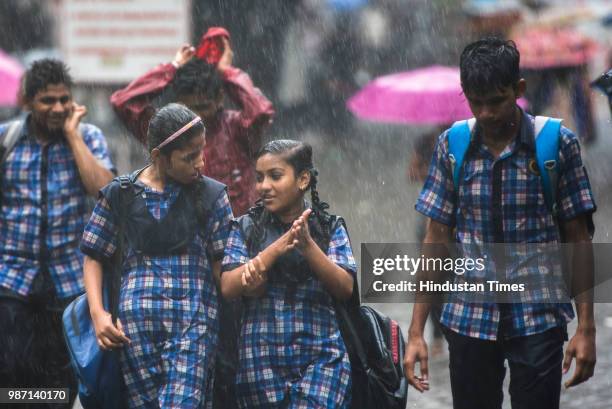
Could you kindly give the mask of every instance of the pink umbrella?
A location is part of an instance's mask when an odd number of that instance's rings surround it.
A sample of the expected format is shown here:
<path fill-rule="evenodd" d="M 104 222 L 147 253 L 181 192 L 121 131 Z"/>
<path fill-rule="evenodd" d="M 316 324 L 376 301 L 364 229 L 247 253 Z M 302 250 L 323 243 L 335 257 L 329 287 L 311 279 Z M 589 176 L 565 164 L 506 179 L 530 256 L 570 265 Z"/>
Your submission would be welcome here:
<path fill-rule="evenodd" d="M 393 74 L 380 77 L 370 82 L 347 102 L 348 109 L 359 118 L 379 122 L 424 125 L 443 125 L 450 124 L 455 121 L 473 117 L 461 88 L 459 69 L 454 67 L 432 66 L 407 72 Z M 527 102 L 519 100 L 519 105 L 525 106 Z"/>
<path fill-rule="evenodd" d="M 14 59 L 1 50 L 0 51 L 0 106 L 15 106 L 17 103 L 17 94 L 20 86 L 20 82 L 23 71 L 22 66 Z"/>

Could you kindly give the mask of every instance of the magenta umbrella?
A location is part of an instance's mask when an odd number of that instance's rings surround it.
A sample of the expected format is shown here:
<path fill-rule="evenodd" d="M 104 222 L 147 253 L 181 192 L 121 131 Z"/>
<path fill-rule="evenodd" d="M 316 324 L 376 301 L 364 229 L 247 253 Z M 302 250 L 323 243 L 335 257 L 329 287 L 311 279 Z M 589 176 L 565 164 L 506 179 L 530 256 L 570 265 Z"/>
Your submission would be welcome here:
<path fill-rule="evenodd" d="M 459 69 L 454 67 L 432 66 L 405 72 L 388 75 L 377 78 L 370 82 L 347 102 L 348 109 L 359 118 L 377 122 L 422 125 L 446 125 L 458 120 L 469 118 L 473 116 L 461 88 Z M 519 99 L 519 105 L 526 106 L 526 101 Z"/>
<path fill-rule="evenodd" d="M 20 82 L 23 71 L 22 66 L 14 59 L 1 50 L 0 51 L 0 106 L 15 106 L 17 103 L 17 94 L 20 86 Z"/>

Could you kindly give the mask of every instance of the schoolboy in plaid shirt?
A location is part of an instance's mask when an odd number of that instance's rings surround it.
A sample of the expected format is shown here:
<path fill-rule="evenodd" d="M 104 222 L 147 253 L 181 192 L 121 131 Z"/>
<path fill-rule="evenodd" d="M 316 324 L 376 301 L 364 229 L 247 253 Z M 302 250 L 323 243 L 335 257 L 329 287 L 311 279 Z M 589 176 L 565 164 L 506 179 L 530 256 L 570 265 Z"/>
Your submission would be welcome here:
<path fill-rule="evenodd" d="M 449 157 L 448 130 L 442 134 L 435 149 L 428 177 L 416 205 L 416 210 L 429 217 L 425 243 L 448 243 L 453 241 L 452 232 L 456 226 L 454 241 L 461 243 L 558 243 L 560 239 L 554 217 L 547 209 L 539 176 L 529 170 L 529 164 L 535 156 L 534 119 L 516 106 L 516 100 L 525 92 L 526 84 L 519 76 L 519 53 L 513 43 L 489 37 L 469 45 L 463 51 L 460 64 L 462 87 L 477 122 L 467 151 L 457 192 L 454 187 Z M 579 328 L 570 341 L 563 361 L 563 342 L 567 339 L 566 324 L 575 316 L 571 304 L 539 303 L 476 303 L 454 300 L 444 305 L 441 318 L 449 344 L 451 384 L 455 408 L 501 408 L 503 397 L 502 386 L 505 373 L 504 360 L 508 360 L 511 374 L 510 393 L 513 408 L 558 408 L 562 373 L 568 370 L 572 359 L 576 357 L 576 370 L 566 387 L 577 385 L 593 375 L 595 360 L 595 333 L 592 302 L 576 302 Z M 561 128 L 557 198 L 559 227 L 565 234 L 566 241 L 586 244 L 574 259 L 574 266 L 592 257 L 590 223 L 595 207 L 587 175 L 582 164 L 578 139 L 570 130 Z M 420 392 L 428 390 L 427 346 L 423 338 L 423 327 L 429 311 L 429 303 L 417 303 L 414 308 L 405 357 L 406 374 L 409 381 Z M 415 375 L 415 362 L 420 364 L 420 376 Z"/>
<path fill-rule="evenodd" d="M 62 333 L 61 318 L 63 307 L 75 296 L 83 292 L 82 271 L 83 257 L 77 246 L 88 216 L 87 195 L 97 195 L 98 190 L 113 178 L 113 168 L 105 139 L 101 131 L 93 125 L 80 123 L 88 109 L 73 102 L 71 91 L 72 80 L 65 65 L 58 60 L 44 59 L 35 62 L 25 75 L 24 97 L 29 113 L 25 117 L 17 142 L 2 166 L 0 227 L 0 350 L 4 354 L 0 371 L 0 387 L 70 387 L 72 398 L 76 392 Z M 5 133 L 9 125 L 2 125 L 0 132 Z"/>

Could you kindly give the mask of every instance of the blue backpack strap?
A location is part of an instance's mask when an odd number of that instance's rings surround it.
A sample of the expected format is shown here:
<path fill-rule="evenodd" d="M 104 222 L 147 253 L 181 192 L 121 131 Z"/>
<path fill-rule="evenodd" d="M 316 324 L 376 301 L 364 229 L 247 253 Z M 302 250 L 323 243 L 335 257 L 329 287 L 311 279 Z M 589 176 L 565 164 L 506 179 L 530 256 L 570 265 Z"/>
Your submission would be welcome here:
<path fill-rule="evenodd" d="M 558 164 L 561 123 L 563 121 L 560 119 L 537 116 L 535 120 L 536 161 L 540 172 L 545 199 L 548 208 L 555 217 L 557 213 L 557 189 L 559 170 L 559 162 Z"/>
<path fill-rule="evenodd" d="M 462 165 L 471 140 L 471 133 L 476 120 L 472 119 L 459 121 L 455 122 L 450 129 L 448 136 L 449 154 L 449 158 L 451 165 L 451 169 L 455 191 L 458 191 Z"/>

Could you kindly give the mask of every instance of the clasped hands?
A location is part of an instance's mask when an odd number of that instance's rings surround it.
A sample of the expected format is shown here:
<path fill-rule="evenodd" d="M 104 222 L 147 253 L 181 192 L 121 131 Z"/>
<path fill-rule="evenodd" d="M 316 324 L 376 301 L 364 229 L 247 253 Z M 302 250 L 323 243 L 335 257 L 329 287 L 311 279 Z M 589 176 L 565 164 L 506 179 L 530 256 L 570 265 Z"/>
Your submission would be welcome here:
<path fill-rule="evenodd" d="M 290 229 L 265 250 L 271 249 L 271 264 L 280 256 L 293 249 L 296 249 L 303 253 L 311 246 L 316 246 L 310 234 L 308 224 L 308 218 L 313 210 L 307 208 L 293 223 Z M 241 277 L 242 286 L 244 287 L 247 294 L 255 292 L 268 280 L 268 267 L 263 263 L 261 251 L 257 256 L 249 260 L 244 266 Z"/>

